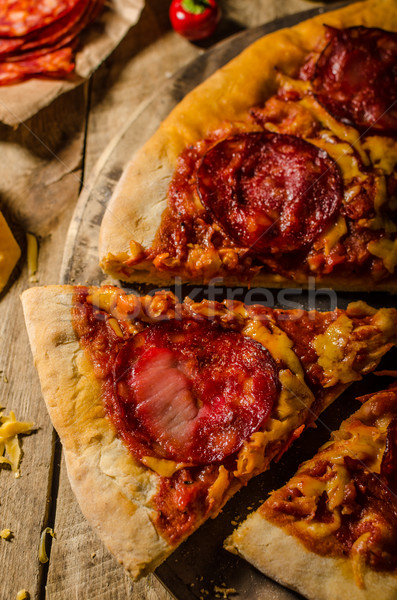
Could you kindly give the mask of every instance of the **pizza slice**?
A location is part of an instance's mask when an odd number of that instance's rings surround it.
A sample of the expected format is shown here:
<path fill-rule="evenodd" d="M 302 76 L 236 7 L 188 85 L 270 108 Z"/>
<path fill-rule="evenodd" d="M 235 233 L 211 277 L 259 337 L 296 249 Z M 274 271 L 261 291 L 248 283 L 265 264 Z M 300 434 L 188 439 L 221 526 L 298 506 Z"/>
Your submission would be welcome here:
<path fill-rule="evenodd" d="M 163 291 L 143 298 L 114 287 L 51 286 L 26 290 L 22 298 L 30 342 L 50 416 L 62 442 L 71 484 L 85 516 L 110 550 L 134 579 L 151 571 L 208 518 L 216 515 L 228 499 L 254 476 L 267 469 L 272 458 L 280 456 L 309 423 L 351 383 L 375 368 L 381 358 L 396 342 L 397 309 L 376 310 L 361 302 L 351 303 L 346 311 L 324 312 L 274 309 L 238 302 L 178 301 L 174 295 Z"/>
<path fill-rule="evenodd" d="M 367 0 L 314 18 L 263 37 L 186 96 L 168 116 L 151 139 L 132 158 L 118 184 L 103 219 L 99 245 L 100 263 L 105 272 L 124 281 L 168 283 L 176 277 L 192 282 L 222 281 L 225 285 L 306 286 L 313 277 L 319 284 L 343 290 L 397 290 L 397 224 L 395 211 L 397 192 L 397 8 L 395 0 Z"/>
<path fill-rule="evenodd" d="M 282 488 L 272 492 L 266 502 L 241 525 L 226 541 L 226 549 L 241 555 L 268 576 L 313 600 L 341 600 L 347 598 L 358 600 L 391 600 L 397 597 L 397 464 L 396 460 L 397 420 L 397 386 L 366 396 L 363 406 L 342 424 L 315 456 L 301 465 L 296 473 Z"/>

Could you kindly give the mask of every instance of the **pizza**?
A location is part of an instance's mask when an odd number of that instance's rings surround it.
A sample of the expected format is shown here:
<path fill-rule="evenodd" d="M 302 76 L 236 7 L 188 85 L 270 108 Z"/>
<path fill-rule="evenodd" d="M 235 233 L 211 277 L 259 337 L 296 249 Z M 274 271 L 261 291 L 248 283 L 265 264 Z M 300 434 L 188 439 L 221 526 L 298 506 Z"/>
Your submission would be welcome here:
<path fill-rule="evenodd" d="M 18 0 L 3 2 L 0 8 L 0 85 L 9 85 L 33 77 L 66 77 L 74 70 L 75 64 L 74 58 L 79 36 L 83 30 L 97 18 L 104 5 L 104 0 L 58 0 L 51 2 L 44 0 Z"/>
<path fill-rule="evenodd" d="M 314 277 L 318 284 L 343 290 L 397 290 L 397 241 L 396 237 L 397 159 L 397 8 L 394 0 L 367 0 L 317 17 L 263 37 L 187 95 L 168 116 L 148 142 L 130 160 L 104 214 L 99 241 L 100 264 L 105 272 L 118 280 L 166 284 L 177 277 L 189 282 L 258 285 L 274 287 L 294 286 L 306 287 Z"/>
<path fill-rule="evenodd" d="M 207 519 L 216 515 L 228 499 L 254 476 L 267 469 L 272 459 L 280 457 L 309 424 L 351 383 L 376 368 L 382 356 L 396 343 L 397 308 L 375 309 L 362 302 L 351 303 L 346 310 L 327 312 L 273 309 L 259 305 L 245 305 L 239 301 L 211 302 L 178 301 L 172 293 L 162 291 L 143 297 L 128 293 L 117 287 L 51 286 L 24 291 L 22 299 L 31 346 L 49 413 L 62 442 L 71 485 L 83 512 L 97 533 L 134 579 L 150 572 Z"/>
<path fill-rule="evenodd" d="M 397 594 L 397 474 L 396 468 L 397 386 L 365 397 L 363 406 L 346 420 L 314 457 L 301 465 L 295 475 L 280 489 L 273 491 L 265 503 L 242 524 L 226 541 L 227 550 L 238 553 L 267 575 L 313 600 L 335 600 L 349 598 L 353 600 L 375 599 L 383 600 L 395 598 Z"/>

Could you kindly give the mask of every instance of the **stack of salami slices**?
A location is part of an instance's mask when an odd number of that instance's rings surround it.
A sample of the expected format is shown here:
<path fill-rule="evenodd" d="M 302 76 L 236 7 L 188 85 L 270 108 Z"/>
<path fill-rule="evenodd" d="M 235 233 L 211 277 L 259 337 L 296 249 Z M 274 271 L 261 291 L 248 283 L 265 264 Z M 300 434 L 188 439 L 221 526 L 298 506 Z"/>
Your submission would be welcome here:
<path fill-rule="evenodd" d="M 0 85 L 8 85 L 35 76 L 58 77 L 64 77 L 74 69 L 74 54 L 78 41 L 79 34 L 91 23 L 97 18 L 106 0 L 6 0 L 0 3 Z"/>

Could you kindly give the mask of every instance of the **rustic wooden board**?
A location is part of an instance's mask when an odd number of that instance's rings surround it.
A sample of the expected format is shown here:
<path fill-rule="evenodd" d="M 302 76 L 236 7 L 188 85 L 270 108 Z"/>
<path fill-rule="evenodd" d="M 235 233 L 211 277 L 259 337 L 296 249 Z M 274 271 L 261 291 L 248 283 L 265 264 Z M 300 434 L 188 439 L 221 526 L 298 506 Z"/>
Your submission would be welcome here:
<path fill-rule="evenodd" d="M 14 130 L 0 126 L 0 206 L 9 221 L 24 252 L 9 284 L 0 297 L 2 319 L 0 323 L 0 405 L 6 408 L 5 413 L 14 410 L 18 419 L 34 421 L 38 428 L 32 435 L 23 439 L 23 454 L 20 479 L 15 479 L 9 469 L 0 469 L 0 529 L 7 527 L 13 531 L 15 537 L 9 542 L 0 539 L 0 559 L 2 567 L 0 582 L 0 598 L 15 599 L 18 590 L 26 588 L 32 598 L 41 598 L 46 569 L 38 561 L 38 550 L 41 532 L 49 524 L 52 514 L 51 494 L 54 451 L 54 433 L 42 400 L 38 378 L 34 368 L 19 298 L 20 293 L 31 285 L 26 265 L 25 231 L 32 231 L 40 240 L 39 266 L 36 279 L 41 283 L 58 281 L 64 238 L 79 193 L 84 142 L 85 106 L 84 88 L 80 88 L 55 102 L 50 108 Z"/>
<path fill-rule="evenodd" d="M 258 478 L 231 500 L 218 518 L 206 524 L 174 553 L 157 571 L 157 575 L 176 597 L 183 600 L 222 597 L 222 589 L 233 588 L 246 600 L 268 597 L 277 600 L 291 600 L 298 596 L 262 576 L 244 562 L 222 550 L 222 542 L 240 520 L 265 497 L 268 491 L 283 483 L 288 475 L 293 473 L 300 460 L 309 456 L 328 437 L 330 428 L 336 428 L 343 417 L 352 411 L 354 404 L 350 399 L 353 395 L 367 392 L 370 386 L 377 388 L 379 381 L 374 378 L 360 385 L 356 385 L 333 406 L 321 421 L 324 426 L 305 435 L 292 453 L 269 472 Z M 123 109 L 124 127 L 90 171 L 90 177 L 80 198 L 67 239 L 62 270 L 64 282 L 101 284 L 105 279 L 97 264 L 97 239 L 100 223 L 105 207 L 129 157 L 154 131 L 162 119 L 185 93 L 261 34 L 284 25 L 290 25 L 303 17 L 295 16 L 257 30 L 247 32 L 197 58 L 194 64 L 171 79 L 154 98 L 143 104 L 127 119 L 128 113 Z M 121 569 L 89 530 L 73 498 L 63 465 L 61 469 L 56 521 L 57 541 L 53 546 L 47 589 L 50 600 L 63 600 L 69 594 L 84 599 L 94 598 L 104 599 L 171 598 L 152 576 L 136 585 L 130 583 Z M 100 101 L 95 123 L 99 128 L 98 137 L 102 140 L 108 137 L 100 125 L 103 112 Z M 395 302 L 389 297 L 371 295 L 372 304 L 381 305 Z M 124 85 L 118 91 L 117 86 L 108 93 L 124 98 L 125 92 Z M 355 296 L 346 294 L 340 298 L 340 305 L 345 304 Z M 325 297 L 316 304 L 327 309 Z M 135 77 L 134 66 L 128 65 L 131 69 L 130 76 Z M 97 157 L 94 149 L 89 156 Z M 123 121 L 116 115 L 117 122 Z"/>

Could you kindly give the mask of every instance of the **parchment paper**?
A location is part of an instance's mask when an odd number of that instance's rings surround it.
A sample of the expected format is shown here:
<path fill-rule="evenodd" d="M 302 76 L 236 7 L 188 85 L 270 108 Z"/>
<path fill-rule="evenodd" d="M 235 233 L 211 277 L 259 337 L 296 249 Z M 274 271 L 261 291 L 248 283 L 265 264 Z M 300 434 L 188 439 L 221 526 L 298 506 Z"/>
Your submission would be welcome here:
<path fill-rule="evenodd" d="M 35 78 L 9 86 L 0 86 L 0 121 L 7 125 L 16 126 L 31 117 L 40 110 L 50 104 L 55 98 L 79 85 L 90 76 L 118 45 L 131 27 L 137 22 L 144 5 L 144 0 L 109 0 L 100 17 L 83 32 L 80 37 L 79 49 L 76 55 L 76 70 L 68 79 L 55 79 Z"/>

